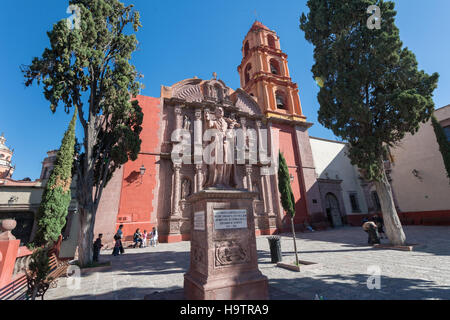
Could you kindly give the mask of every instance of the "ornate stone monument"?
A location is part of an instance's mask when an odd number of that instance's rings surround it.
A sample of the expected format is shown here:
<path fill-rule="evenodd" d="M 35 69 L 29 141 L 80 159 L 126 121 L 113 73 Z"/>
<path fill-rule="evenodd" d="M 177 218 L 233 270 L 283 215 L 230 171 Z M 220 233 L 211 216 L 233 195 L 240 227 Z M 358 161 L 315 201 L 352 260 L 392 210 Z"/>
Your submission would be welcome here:
<path fill-rule="evenodd" d="M 235 120 L 224 118 L 223 108 L 216 108 L 214 117 L 205 112 L 206 129 L 215 129 L 216 141 L 221 142 L 216 144 L 216 148 L 212 155 L 214 161 L 208 165 L 206 188 L 191 195 L 187 200 L 192 206 L 193 217 L 191 219 L 191 252 L 190 269 L 185 275 L 184 291 L 186 300 L 263 300 L 268 299 L 268 279 L 258 270 L 253 202 L 258 194 L 247 190 L 232 188 L 235 184 L 235 165 L 226 161 L 228 153 L 230 149 L 225 138 L 231 128 L 239 126 Z M 223 163 L 220 158 L 223 153 L 225 161 Z"/>
<path fill-rule="evenodd" d="M 188 200 L 192 203 L 194 212 L 191 222 L 191 246 L 190 269 L 185 275 L 184 289 L 186 299 L 191 300 L 263 300 L 268 299 L 268 279 L 262 275 L 258 268 L 253 208 L 252 204 L 256 193 L 240 190 L 225 190 L 209 188 L 193 194 Z"/>

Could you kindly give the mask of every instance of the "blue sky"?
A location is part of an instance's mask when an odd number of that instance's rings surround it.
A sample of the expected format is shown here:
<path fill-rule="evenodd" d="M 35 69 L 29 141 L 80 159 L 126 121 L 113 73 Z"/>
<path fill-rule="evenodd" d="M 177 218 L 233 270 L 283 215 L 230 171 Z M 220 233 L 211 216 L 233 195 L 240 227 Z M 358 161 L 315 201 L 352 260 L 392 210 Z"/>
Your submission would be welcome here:
<path fill-rule="evenodd" d="M 298 83 L 303 110 L 309 121 L 316 124 L 309 130 L 311 135 L 335 140 L 333 133 L 317 123 L 318 104 L 316 97 L 318 90 L 310 71 L 313 64 L 313 47 L 305 41 L 303 32 L 298 27 L 298 20 L 301 13 L 307 11 L 306 0 L 247 0 L 243 1 L 227 0 L 202 1 L 148 0 L 123 0 L 127 4 L 134 4 L 141 14 L 143 27 L 137 34 L 140 45 L 133 57 L 133 62 L 139 71 L 145 75 L 143 95 L 160 97 L 160 85 L 171 85 L 183 79 L 195 76 L 210 80 L 214 71 L 228 86 L 234 89 L 240 86 L 237 68 L 241 60 L 242 40 L 256 18 L 279 34 L 282 48 L 289 56 L 289 66 L 293 80 Z M 64 0 L 20 1 L 3 1 L 0 17 L 0 133 L 4 131 L 8 146 L 16 150 L 13 159 L 16 169 L 13 179 L 39 178 L 41 163 L 47 151 L 58 148 L 71 117 L 61 108 L 53 115 L 42 93 L 42 88 L 37 86 L 25 88 L 19 67 L 23 64 L 29 64 L 33 57 L 41 55 L 48 42 L 46 33 L 54 23 L 69 16 L 66 11 L 69 2 Z M 447 22 L 450 9 L 450 0 L 396 0 L 397 22 L 403 43 L 415 53 L 420 67 L 429 73 L 440 72 L 439 88 L 435 91 L 435 103 L 437 108 L 450 104 L 450 28 Z M 76 134 L 81 137 L 80 123 Z"/>

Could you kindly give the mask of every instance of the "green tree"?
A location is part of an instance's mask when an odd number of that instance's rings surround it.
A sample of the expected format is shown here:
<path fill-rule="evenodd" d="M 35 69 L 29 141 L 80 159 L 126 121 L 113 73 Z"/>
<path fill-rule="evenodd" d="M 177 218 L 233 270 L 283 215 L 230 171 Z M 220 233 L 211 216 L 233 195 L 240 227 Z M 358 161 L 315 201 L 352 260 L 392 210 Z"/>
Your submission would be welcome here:
<path fill-rule="evenodd" d="M 64 135 L 60 148 L 58 152 L 54 168 L 48 180 L 42 196 L 40 207 L 37 216 L 37 232 L 33 243 L 38 246 L 46 245 L 56 241 L 60 235 L 66 223 L 66 218 L 71 199 L 72 170 L 74 157 L 75 135 L 75 130 L 77 115 L 75 111 L 72 119 L 67 130 Z"/>
<path fill-rule="evenodd" d="M 31 293 L 31 300 L 35 300 L 38 292 L 44 285 L 45 280 L 50 271 L 50 267 L 48 253 L 48 248 L 38 248 L 33 252 L 29 266 L 29 270 L 34 281 L 34 285 L 33 290 Z"/>
<path fill-rule="evenodd" d="M 294 246 L 296 261 L 296 265 L 299 266 L 299 262 L 297 249 L 296 242 L 296 237 L 294 224 L 295 210 L 295 199 L 292 191 L 289 172 L 287 164 L 285 159 L 281 152 L 279 152 L 279 158 L 278 181 L 278 187 L 280 195 L 282 205 L 284 209 L 289 216 L 291 221 L 291 226 L 293 237 Z"/>
<path fill-rule="evenodd" d="M 404 244 L 406 239 L 394 205 L 391 188 L 384 169 L 384 161 L 386 147 L 395 146 L 407 133 L 416 134 L 420 124 L 428 120 L 434 108 L 432 93 L 437 86 L 438 74 L 429 75 L 419 70 L 415 56 L 410 50 L 404 48 L 399 36 L 399 31 L 394 22 L 396 14 L 393 2 L 378 0 L 310 0 L 306 3 L 311 11 L 306 15 L 303 13 L 300 19 L 300 27 L 305 33 L 305 38 L 314 45 L 315 64 L 312 68 L 313 77 L 323 83 L 318 96 L 320 107 L 318 118 L 320 123 L 349 143 L 349 157 L 354 165 L 358 166 L 364 178 L 374 182 L 379 196 L 387 234 L 391 243 L 397 245 Z M 373 23 L 368 7 L 375 4 L 381 9 L 381 28 L 368 28 L 368 21 Z"/>
<path fill-rule="evenodd" d="M 433 126 L 437 141 L 438 142 L 440 151 L 442 155 L 448 178 L 450 179 L 450 144 L 448 141 L 445 133 L 444 130 L 436 118 L 433 113 L 431 117 L 432 124 Z"/>
<path fill-rule="evenodd" d="M 79 262 L 83 266 L 92 262 L 93 231 L 97 208 L 103 191 L 114 171 L 129 160 L 136 160 L 140 150 L 141 141 L 139 137 L 143 118 L 143 113 L 137 101 L 133 99 L 139 93 L 140 85 L 138 81 L 140 76 L 130 61 L 132 53 L 136 50 L 138 43 L 134 34 L 128 31 L 137 32 L 141 26 L 139 12 L 135 11 L 132 5 L 126 6 L 118 0 L 72 0 L 68 2 L 80 10 L 80 21 L 76 21 L 74 29 L 69 27 L 65 19 L 54 25 L 52 30 L 47 33 L 50 41 L 50 48 L 46 48 L 41 58 L 34 58 L 31 65 L 22 68 L 28 87 L 34 82 L 43 83 L 45 97 L 50 103 L 51 110 L 55 112 L 59 104 L 64 105 L 66 112 L 76 107 L 84 133 L 82 151 L 77 160 L 77 198 L 79 207 L 80 227 L 78 250 L 79 254 Z"/>

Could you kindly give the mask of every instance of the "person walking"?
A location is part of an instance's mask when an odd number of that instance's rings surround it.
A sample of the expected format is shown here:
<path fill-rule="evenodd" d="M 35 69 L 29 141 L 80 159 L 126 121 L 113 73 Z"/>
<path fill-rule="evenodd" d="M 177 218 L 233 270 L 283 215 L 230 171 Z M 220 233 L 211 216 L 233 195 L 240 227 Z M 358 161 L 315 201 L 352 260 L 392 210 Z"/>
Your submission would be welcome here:
<path fill-rule="evenodd" d="M 117 233 L 115 236 L 114 234 L 115 245 L 113 251 L 113 256 L 118 256 L 120 253 L 121 242 L 119 237 Z"/>
<path fill-rule="evenodd" d="M 122 225 L 120 225 L 118 230 L 116 234 L 118 239 L 119 247 L 120 254 L 124 254 L 125 253 L 124 250 L 122 241 L 123 237 L 123 232 L 122 230 L 124 226 Z"/>

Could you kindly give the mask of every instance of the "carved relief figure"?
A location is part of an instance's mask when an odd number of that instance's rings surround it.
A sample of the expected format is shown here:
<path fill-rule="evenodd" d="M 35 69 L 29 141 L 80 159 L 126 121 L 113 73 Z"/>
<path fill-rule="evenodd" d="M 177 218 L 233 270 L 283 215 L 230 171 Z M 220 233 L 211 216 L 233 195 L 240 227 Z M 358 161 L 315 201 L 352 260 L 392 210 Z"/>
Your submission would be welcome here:
<path fill-rule="evenodd" d="M 215 143 L 215 148 L 211 154 L 212 158 L 208 167 L 208 178 L 205 187 L 231 187 L 235 186 L 237 181 L 235 177 L 234 163 L 234 151 L 230 145 L 230 141 L 234 138 L 234 133 L 232 129 L 240 126 L 235 119 L 229 119 L 224 117 L 224 110 L 219 106 L 215 111 L 215 116 L 212 116 L 209 111 L 205 111 L 205 129 L 216 129 L 212 143 Z"/>
<path fill-rule="evenodd" d="M 182 182 L 181 189 L 182 199 L 187 199 L 192 193 L 191 182 L 189 179 L 185 178 Z"/>
<path fill-rule="evenodd" d="M 184 115 L 183 122 L 183 129 L 189 131 L 190 131 L 191 125 L 191 121 L 188 116 L 189 115 Z"/>

